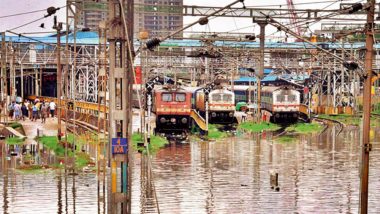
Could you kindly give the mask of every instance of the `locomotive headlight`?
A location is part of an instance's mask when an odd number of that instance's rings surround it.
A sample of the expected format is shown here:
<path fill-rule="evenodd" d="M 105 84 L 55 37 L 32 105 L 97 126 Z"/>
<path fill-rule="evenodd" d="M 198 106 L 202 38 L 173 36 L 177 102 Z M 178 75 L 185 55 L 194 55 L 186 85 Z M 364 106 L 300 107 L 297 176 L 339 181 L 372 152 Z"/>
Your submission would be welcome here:
<path fill-rule="evenodd" d="M 184 124 L 186 124 L 188 120 L 186 119 L 188 118 L 182 118 L 181 122 Z"/>
<path fill-rule="evenodd" d="M 161 117 L 160 120 L 161 123 L 166 123 L 166 119 L 163 117 Z"/>
<path fill-rule="evenodd" d="M 234 113 L 230 112 L 229 115 L 229 117 L 233 117 L 234 115 Z"/>
<path fill-rule="evenodd" d="M 175 118 L 171 118 L 171 120 L 169 120 L 173 123 L 176 123 L 176 119 Z"/>
<path fill-rule="evenodd" d="M 216 113 L 214 112 L 212 112 L 211 116 L 214 117 L 216 117 Z"/>

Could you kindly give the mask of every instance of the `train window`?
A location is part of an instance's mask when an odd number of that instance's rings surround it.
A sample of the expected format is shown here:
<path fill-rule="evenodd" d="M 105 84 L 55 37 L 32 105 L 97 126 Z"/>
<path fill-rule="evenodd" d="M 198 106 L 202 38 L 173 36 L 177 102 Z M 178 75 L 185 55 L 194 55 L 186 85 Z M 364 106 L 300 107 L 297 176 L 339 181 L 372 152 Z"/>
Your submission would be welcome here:
<path fill-rule="evenodd" d="M 222 97 L 221 94 L 213 94 L 212 97 L 212 101 L 217 101 L 215 102 L 222 101 Z"/>
<path fill-rule="evenodd" d="M 176 93 L 175 96 L 175 101 L 180 102 L 185 102 L 186 98 L 186 95 L 183 93 Z"/>
<path fill-rule="evenodd" d="M 232 95 L 230 94 L 224 94 L 223 97 L 223 101 L 231 102 L 232 100 Z"/>
<path fill-rule="evenodd" d="M 283 95 L 277 95 L 276 99 L 278 103 L 279 102 L 284 102 L 285 100 L 285 96 Z"/>
<path fill-rule="evenodd" d="M 161 98 L 163 102 L 171 102 L 173 100 L 172 95 L 171 93 L 163 93 Z"/>
<path fill-rule="evenodd" d="M 288 95 L 288 102 L 295 102 L 296 100 L 296 96 L 294 95 Z"/>

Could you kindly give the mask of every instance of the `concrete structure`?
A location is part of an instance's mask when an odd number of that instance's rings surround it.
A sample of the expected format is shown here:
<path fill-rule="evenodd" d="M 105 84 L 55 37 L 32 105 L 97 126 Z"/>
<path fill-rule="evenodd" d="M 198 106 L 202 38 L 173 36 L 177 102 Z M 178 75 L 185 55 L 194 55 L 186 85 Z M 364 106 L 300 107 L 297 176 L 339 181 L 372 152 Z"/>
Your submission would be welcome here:
<path fill-rule="evenodd" d="M 150 37 L 165 35 L 178 29 L 183 27 L 183 17 L 182 12 L 183 0 L 134 0 L 135 6 L 134 5 L 135 12 L 134 26 L 135 38 L 137 38 L 138 33 L 142 31 L 148 31 Z M 78 25 L 79 23 L 79 28 L 89 28 L 93 31 L 98 31 L 99 22 L 107 19 L 107 0 L 101 0 L 97 2 L 91 1 L 83 1 L 81 5 L 81 10 Z M 178 36 L 182 36 L 181 32 Z"/>

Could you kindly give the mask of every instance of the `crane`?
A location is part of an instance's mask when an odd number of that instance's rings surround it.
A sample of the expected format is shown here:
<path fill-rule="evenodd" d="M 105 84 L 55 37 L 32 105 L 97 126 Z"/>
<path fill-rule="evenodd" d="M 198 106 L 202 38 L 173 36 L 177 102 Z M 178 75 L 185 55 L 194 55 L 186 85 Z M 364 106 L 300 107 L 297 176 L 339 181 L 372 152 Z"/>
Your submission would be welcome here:
<path fill-rule="evenodd" d="M 297 13 L 296 13 L 294 5 L 293 0 L 287 0 L 287 6 L 288 6 L 290 22 L 291 22 L 292 26 L 294 26 L 295 30 L 295 31 L 297 34 L 297 35 L 301 36 L 301 30 L 298 24 L 297 25 L 298 18 Z"/>

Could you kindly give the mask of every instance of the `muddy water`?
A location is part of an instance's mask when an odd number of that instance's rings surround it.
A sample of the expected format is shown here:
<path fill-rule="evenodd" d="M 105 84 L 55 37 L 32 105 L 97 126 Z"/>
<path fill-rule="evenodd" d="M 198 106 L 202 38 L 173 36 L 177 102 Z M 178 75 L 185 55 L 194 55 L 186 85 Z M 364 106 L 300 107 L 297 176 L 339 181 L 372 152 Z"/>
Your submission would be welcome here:
<path fill-rule="evenodd" d="M 173 144 L 159 151 L 153 158 L 152 162 L 154 181 L 161 213 L 302 213 L 358 213 L 360 146 L 358 128 L 343 131 L 339 136 L 335 136 L 336 132 L 333 128 L 320 135 L 299 136 L 295 142 L 280 142 L 269 134 L 257 135 L 243 135 L 218 142 L 193 142 L 189 144 Z M 88 174 L 65 178 L 54 172 L 48 172 L 41 174 L 26 174 L 9 170 L 6 177 L 0 170 L 0 211 L 7 213 L 103 213 L 103 203 L 98 204 L 96 175 Z M 152 192 L 146 192 L 146 181 L 140 180 L 140 159 L 136 158 L 133 171 L 132 213 L 156 213 L 157 208 L 154 202 Z M 380 128 L 371 133 L 375 143 L 371 155 L 370 184 L 370 213 L 380 213 L 380 149 Z M 270 188 L 270 170 L 279 173 L 279 193 Z"/>

